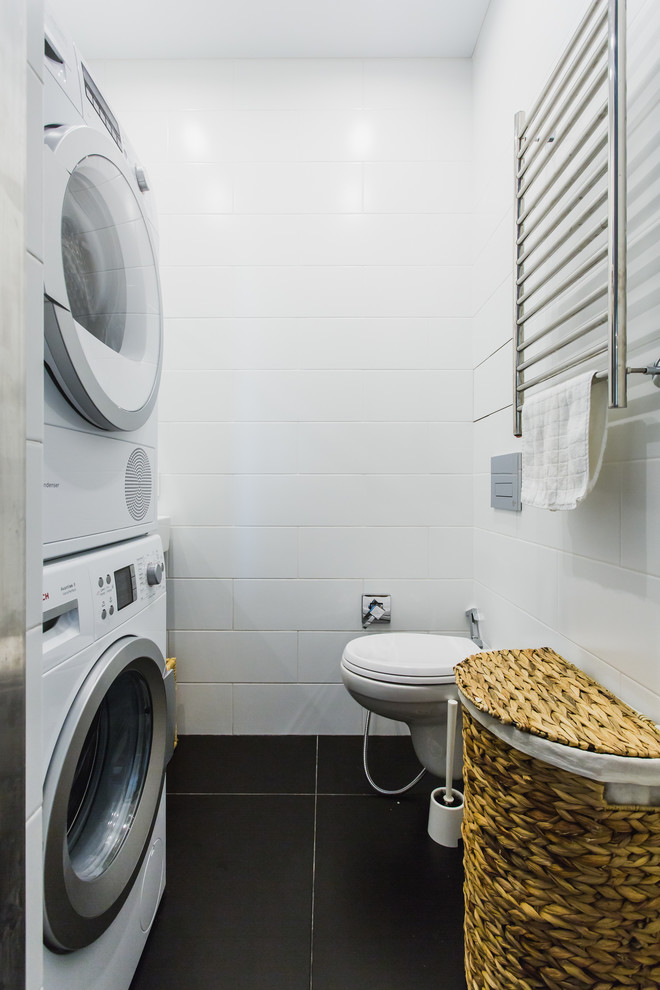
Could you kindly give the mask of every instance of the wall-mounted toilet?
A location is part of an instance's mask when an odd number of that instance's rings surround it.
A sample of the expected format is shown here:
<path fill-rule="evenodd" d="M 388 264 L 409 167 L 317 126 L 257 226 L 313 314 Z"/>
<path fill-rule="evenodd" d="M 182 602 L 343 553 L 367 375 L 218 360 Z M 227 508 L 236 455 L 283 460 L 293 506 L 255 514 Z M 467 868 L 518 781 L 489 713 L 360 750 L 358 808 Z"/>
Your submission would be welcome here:
<path fill-rule="evenodd" d="M 407 723 L 416 755 L 425 768 L 433 774 L 445 778 L 447 700 L 458 697 L 453 670 L 456 664 L 479 650 L 469 638 L 416 633 L 386 633 L 355 638 L 346 645 L 341 659 L 341 674 L 344 685 L 355 700 L 370 712 Z M 453 774 L 458 777 L 462 774 L 462 746 L 460 718 L 458 722 Z"/>

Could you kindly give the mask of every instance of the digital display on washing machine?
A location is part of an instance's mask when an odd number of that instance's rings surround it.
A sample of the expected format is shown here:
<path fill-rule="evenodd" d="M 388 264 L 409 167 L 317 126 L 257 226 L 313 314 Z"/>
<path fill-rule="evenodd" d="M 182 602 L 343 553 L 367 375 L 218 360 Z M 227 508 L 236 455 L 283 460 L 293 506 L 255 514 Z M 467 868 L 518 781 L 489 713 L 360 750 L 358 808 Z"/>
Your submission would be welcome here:
<path fill-rule="evenodd" d="M 114 572 L 115 585 L 117 597 L 117 609 L 120 610 L 136 601 L 136 590 L 134 570 L 133 565 L 129 565 Z"/>

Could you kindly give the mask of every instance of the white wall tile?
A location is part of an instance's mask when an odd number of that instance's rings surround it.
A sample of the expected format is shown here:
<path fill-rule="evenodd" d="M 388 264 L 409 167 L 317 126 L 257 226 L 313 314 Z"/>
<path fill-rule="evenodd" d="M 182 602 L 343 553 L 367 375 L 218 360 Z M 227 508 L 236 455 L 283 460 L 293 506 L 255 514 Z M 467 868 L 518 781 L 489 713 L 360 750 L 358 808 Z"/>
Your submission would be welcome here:
<path fill-rule="evenodd" d="M 620 469 L 618 465 L 604 465 L 594 488 L 586 500 L 573 511 L 554 513 L 525 506 L 522 513 L 517 516 L 517 537 L 539 543 L 545 543 L 585 557 L 616 564 L 622 560 L 622 527 L 621 486 Z"/>
<path fill-rule="evenodd" d="M 519 541 L 513 541 L 500 535 L 481 531 L 475 545 L 475 575 L 481 583 L 489 582 L 496 588 L 499 594 L 513 601 L 522 609 L 549 626 L 555 626 L 557 619 L 557 584 L 558 576 L 557 553 L 548 548 Z M 588 644 L 582 644 L 588 649 Z"/>
<path fill-rule="evenodd" d="M 470 260 L 470 232 L 465 216 L 458 214 L 369 214 L 341 212 L 336 214 L 273 213 L 232 215 L 219 213 L 162 216 L 161 225 L 161 261 L 164 266 L 362 266 L 466 265 Z"/>
<path fill-rule="evenodd" d="M 472 421 L 472 376 L 469 372 L 453 371 L 374 371 L 365 374 L 365 396 L 366 418 L 370 420 L 401 421 L 439 421 L 443 422 Z"/>
<path fill-rule="evenodd" d="M 158 162 L 149 168 L 149 176 L 161 219 L 169 214 L 180 215 L 203 215 L 232 212 L 234 205 L 235 175 L 236 170 L 234 165 L 225 163 L 194 163 Z"/>
<path fill-rule="evenodd" d="M 215 475 L 203 476 L 197 475 L 181 476 L 163 475 L 161 480 L 159 505 L 162 512 L 168 515 L 178 524 L 184 526 L 294 526 L 299 524 L 299 508 L 301 504 L 301 492 L 305 492 L 304 480 L 292 475 L 253 475 L 231 476 Z M 321 524 L 346 524 L 345 517 L 350 515 L 348 508 L 340 505 L 332 509 L 332 492 L 327 492 L 325 504 L 319 507 L 318 515 L 323 516 Z M 334 490 L 341 489 L 339 483 Z"/>
<path fill-rule="evenodd" d="M 651 459 L 643 461 L 634 461 L 621 466 L 622 491 L 621 496 L 621 564 L 625 567 L 644 572 L 660 577 L 660 508 L 658 502 L 658 492 L 660 492 L 660 461 Z"/>
<path fill-rule="evenodd" d="M 248 422 L 289 421 L 361 420 L 365 417 L 361 374 L 354 371 L 309 370 L 305 372 L 284 370 L 221 372 L 199 371 L 166 371 L 162 378 L 161 418 L 180 422 L 204 423 L 226 421 Z"/>
<path fill-rule="evenodd" d="M 370 525 L 395 526 L 421 525 L 428 526 L 461 526 L 472 525 L 472 485 L 470 476 L 466 475 L 371 475 L 364 478 L 366 520 Z"/>
<path fill-rule="evenodd" d="M 168 579 L 168 615 L 167 624 L 170 629 L 225 629 L 232 627 L 232 582 L 227 580 L 193 579 Z"/>
<path fill-rule="evenodd" d="M 293 321 L 286 319 L 263 318 L 259 319 L 203 318 L 175 319 L 165 319 L 164 368 L 168 370 L 200 370 L 200 364 L 206 370 L 228 370 L 295 369 L 301 366 L 300 342 L 306 335 L 322 333 L 321 321 Z"/>
<path fill-rule="evenodd" d="M 169 133 L 168 160 L 182 162 L 302 161 L 305 143 L 304 124 L 307 112 L 287 110 L 178 110 L 168 114 Z"/>
<path fill-rule="evenodd" d="M 385 470 L 392 474 L 418 474 L 429 473 L 452 474 L 469 474 L 472 469 L 472 423 L 378 422 L 360 423 L 301 423 L 299 429 L 299 470 L 303 473 L 322 474 L 379 473 Z"/>
<path fill-rule="evenodd" d="M 658 661 L 658 633 L 660 629 L 660 579 L 580 557 L 561 554 L 559 561 L 559 591 L 558 616 L 560 627 L 569 638 L 628 676 L 660 695 L 660 665 Z"/>
<path fill-rule="evenodd" d="M 304 136 L 302 159 L 309 161 L 449 161 L 464 160 L 471 136 L 470 120 L 461 117 L 460 108 L 448 104 L 443 107 L 373 108 L 361 110 L 301 112 L 299 127 Z"/>
<path fill-rule="evenodd" d="M 362 709 L 350 696 L 343 686 L 335 684 L 261 685 L 239 685 L 234 686 L 234 731 L 238 734 L 357 734 L 361 732 Z"/>
<path fill-rule="evenodd" d="M 471 198 L 472 192 L 470 163 L 466 161 L 406 162 L 369 162 L 364 164 L 364 208 L 368 213 L 442 214 L 445 219 L 450 215 L 458 215 L 467 232 L 471 232 Z"/>
<path fill-rule="evenodd" d="M 204 267 L 162 268 L 164 307 L 171 317 L 281 317 L 295 318 L 320 316 L 333 317 L 392 317 L 401 318 L 466 317 L 470 315 L 469 268 L 421 266 L 397 267 L 266 267 L 250 268 L 236 267 Z"/>
<path fill-rule="evenodd" d="M 323 318 L 297 321 L 298 331 L 297 351 L 301 368 L 359 368 L 368 370 L 385 369 L 397 370 L 412 369 L 472 369 L 466 348 L 469 337 L 469 323 L 468 319 L 419 318 L 382 316 L 378 318 Z"/>
<path fill-rule="evenodd" d="M 373 58 L 364 60 L 364 105 L 368 107 L 413 107 L 428 106 L 440 112 L 444 109 L 451 113 L 459 113 L 464 119 L 464 124 L 469 126 L 471 114 L 471 61 L 467 59 L 412 59 L 408 58 L 390 59 Z"/>
<path fill-rule="evenodd" d="M 234 584 L 234 628 L 250 630 L 311 630 L 315 629 L 324 630 L 359 628 L 361 600 L 361 582 L 356 580 L 327 581 L 323 580 L 270 581 L 258 580 L 236 580 Z"/>
<path fill-rule="evenodd" d="M 356 315 L 371 315 L 428 317 L 439 316 L 463 317 L 471 315 L 469 288 L 470 267 L 446 267 L 363 268 L 362 311 Z"/>
<path fill-rule="evenodd" d="M 292 162 L 246 162 L 235 168 L 234 209 L 236 213 L 277 214 L 329 213 L 333 214 L 358 213 L 363 209 L 363 168 L 360 163 Z"/>
<path fill-rule="evenodd" d="M 340 59 L 277 58 L 273 59 L 241 59 L 235 61 L 235 107 L 247 109 L 292 109 L 309 108 L 315 110 L 327 108 L 354 107 L 362 104 L 362 61 L 357 59 Z"/>
<path fill-rule="evenodd" d="M 238 577 L 287 578 L 296 577 L 298 572 L 298 531 L 292 527 L 190 527 L 174 526 L 171 533 L 171 542 L 169 554 L 169 576 L 175 578 L 233 578 Z"/>
<path fill-rule="evenodd" d="M 296 471 L 298 462 L 297 448 L 298 428 L 296 424 L 276 422 L 240 423 L 185 422 L 181 423 L 162 423 L 159 435 L 159 469 L 164 473 L 180 474 L 197 473 L 287 473 Z"/>
<path fill-rule="evenodd" d="M 341 683 L 340 662 L 343 651 L 347 643 L 356 637 L 355 631 L 350 632 L 334 631 L 300 631 L 298 635 L 298 679 L 302 682 Z"/>
<path fill-rule="evenodd" d="M 184 631 L 176 629 L 170 636 L 169 649 L 177 658 L 177 675 L 179 680 L 187 683 L 280 682 L 295 682 L 297 678 L 297 633 L 289 631 L 256 631 L 252 632 L 207 630 Z"/>
<path fill-rule="evenodd" d="M 398 577 L 415 578 L 426 577 L 428 573 L 428 533 L 426 529 L 410 527 L 388 527 L 339 528 L 304 528 L 300 530 L 299 552 L 300 556 L 299 571 L 301 578 L 357 578 L 379 573 Z"/>
<path fill-rule="evenodd" d="M 190 683 L 180 682 L 177 686 L 177 730 L 180 735 L 219 735 L 230 734 L 234 731 L 232 705 L 232 696 L 234 688 L 230 685 L 219 683 Z"/>
<path fill-rule="evenodd" d="M 299 526 L 338 526 L 367 525 L 368 519 L 367 477 L 359 475 L 300 475 L 297 479 L 297 494 L 296 517 Z"/>
<path fill-rule="evenodd" d="M 431 528 L 429 536 L 429 574 L 430 578 L 451 579 L 471 579 L 473 575 L 473 527 L 443 527 L 441 528 Z"/>
<path fill-rule="evenodd" d="M 199 318 L 230 317 L 236 315 L 235 271 L 231 269 L 219 269 L 167 268 L 161 265 L 160 271 L 163 302 L 163 310 L 169 318 Z"/>

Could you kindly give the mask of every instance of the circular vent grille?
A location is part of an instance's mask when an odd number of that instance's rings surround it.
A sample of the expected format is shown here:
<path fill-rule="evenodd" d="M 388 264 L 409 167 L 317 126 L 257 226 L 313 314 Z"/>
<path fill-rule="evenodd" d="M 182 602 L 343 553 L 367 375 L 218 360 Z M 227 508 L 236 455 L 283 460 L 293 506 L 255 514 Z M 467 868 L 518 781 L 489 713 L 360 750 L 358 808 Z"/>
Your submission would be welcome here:
<path fill-rule="evenodd" d="M 142 448 L 136 448 L 131 454 L 127 463 L 125 477 L 125 494 L 127 507 L 132 517 L 137 521 L 142 520 L 146 514 L 150 505 L 152 490 L 152 480 L 151 469 L 148 456 Z"/>

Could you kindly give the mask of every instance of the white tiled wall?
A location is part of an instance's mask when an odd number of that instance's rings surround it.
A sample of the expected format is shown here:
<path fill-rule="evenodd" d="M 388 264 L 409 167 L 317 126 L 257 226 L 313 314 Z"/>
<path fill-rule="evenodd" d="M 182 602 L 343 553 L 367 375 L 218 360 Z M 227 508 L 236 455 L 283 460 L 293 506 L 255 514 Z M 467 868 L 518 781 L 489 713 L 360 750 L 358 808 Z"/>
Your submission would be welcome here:
<path fill-rule="evenodd" d="M 178 656 L 180 732 L 253 733 L 360 732 L 362 715 L 339 683 L 338 664 L 344 642 L 362 632 L 358 614 L 362 592 L 393 595 L 393 629 L 461 631 L 472 598 L 471 67 L 468 60 L 285 60 L 96 63 L 97 79 L 145 160 L 160 208 L 166 350 L 161 401 L 160 506 L 173 520 L 169 583 L 171 651 Z"/>
<path fill-rule="evenodd" d="M 473 60 L 475 205 L 474 328 L 475 403 L 475 597 L 486 616 L 485 636 L 492 645 L 549 645 L 591 673 L 648 715 L 660 720 L 660 608 L 658 512 L 660 501 L 660 397 L 648 380 L 631 380 L 629 409 L 611 413 L 606 462 L 595 490 L 576 511 L 553 513 L 525 508 L 519 516 L 489 509 L 488 476 L 491 456 L 520 448 L 512 433 L 508 365 L 511 355 L 512 211 L 511 206 L 513 113 L 530 107 L 587 7 L 586 0 L 531 4 L 526 0 L 507 0 L 490 5 Z M 658 257 L 660 130 L 660 8 L 651 0 L 628 0 L 629 267 L 629 335 L 633 365 L 659 358 L 660 284 Z"/>

